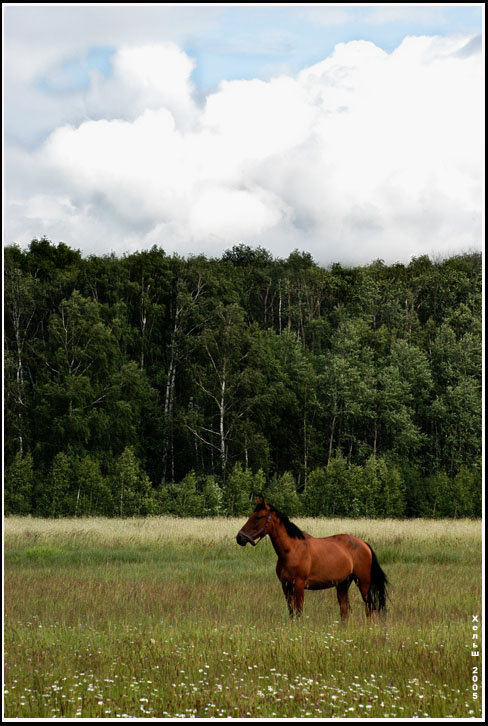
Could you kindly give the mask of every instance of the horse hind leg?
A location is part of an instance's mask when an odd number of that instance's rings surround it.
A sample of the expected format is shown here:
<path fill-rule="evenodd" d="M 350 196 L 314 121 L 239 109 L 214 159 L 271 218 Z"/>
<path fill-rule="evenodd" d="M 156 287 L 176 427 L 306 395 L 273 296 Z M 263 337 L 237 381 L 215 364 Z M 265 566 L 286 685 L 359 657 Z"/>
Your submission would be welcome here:
<path fill-rule="evenodd" d="M 336 586 L 337 596 L 338 601 L 340 609 L 340 616 L 342 621 L 346 620 L 351 610 L 348 594 L 349 588 L 352 581 L 351 575 L 348 578 L 340 583 Z"/>
<path fill-rule="evenodd" d="M 371 584 L 370 581 L 362 580 L 357 582 L 357 584 L 361 594 L 363 601 L 365 605 L 366 616 L 369 618 L 372 614 L 374 609 L 373 602 L 371 596 L 370 588 Z"/>
<path fill-rule="evenodd" d="M 371 559 L 369 567 L 362 557 L 358 564 L 358 569 L 354 572 L 356 582 L 360 591 L 365 607 L 367 618 L 370 618 L 375 611 L 385 615 L 386 609 L 387 589 L 389 585 L 389 580 L 379 564 L 376 555 L 370 545 L 366 544 L 371 553 Z"/>

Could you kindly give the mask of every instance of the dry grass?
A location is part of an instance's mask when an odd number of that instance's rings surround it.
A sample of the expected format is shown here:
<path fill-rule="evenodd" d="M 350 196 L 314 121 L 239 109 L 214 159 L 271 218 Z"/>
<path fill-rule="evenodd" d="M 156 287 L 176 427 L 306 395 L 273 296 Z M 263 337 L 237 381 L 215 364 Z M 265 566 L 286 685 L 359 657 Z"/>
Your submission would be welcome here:
<path fill-rule="evenodd" d="M 170 541 L 204 540 L 210 542 L 216 542 L 225 539 L 234 539 L 246 518 L 179 518 L 167 516 L 119 519 L 97 518 L 36 519 L 29 517 L 9 517 L 5 519 L 5 547 L 14 546 L 19 542 L 32 541 L 54 542 L 58 544 L 64 541 L 81 541 L 103 546 L 112 546 L 116 544 L 143 544 Z M 398 538 L 432 541 L 442 539 L 453 540 L 471 538 L 480 539 L 482 530 L 481 520 L 464 519 L 457 520 L 395 519 L 352 519 L 294 518 L 297 525 L 314 536 L 326 536 L 344 532 L 362 535 L 373 542 L 383 542 L 394 541 Z"/>

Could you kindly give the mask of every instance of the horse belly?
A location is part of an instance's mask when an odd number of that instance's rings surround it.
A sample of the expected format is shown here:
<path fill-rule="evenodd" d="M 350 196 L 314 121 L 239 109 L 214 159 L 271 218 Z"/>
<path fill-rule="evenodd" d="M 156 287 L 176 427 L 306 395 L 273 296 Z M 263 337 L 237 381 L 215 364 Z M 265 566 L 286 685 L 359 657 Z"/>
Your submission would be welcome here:
<path fill-rule="evenodd" d="M 336 586 L 337 582 L 333 581 L 321 580 L 308 580 L 305 586 L 305 589 L 310 590 L 318 590 L 327 589 Z"/>
<path fill-rule="evenodd" d="M 347 578 L 352 573 L 353 565 L 353 561 L 349 554 L 339 547 L 332 545 L 326 549 L 322 548 L 317 548 L 315 554 L 306 584 L 307 589 L 324 589 L 336 586 Z"/>

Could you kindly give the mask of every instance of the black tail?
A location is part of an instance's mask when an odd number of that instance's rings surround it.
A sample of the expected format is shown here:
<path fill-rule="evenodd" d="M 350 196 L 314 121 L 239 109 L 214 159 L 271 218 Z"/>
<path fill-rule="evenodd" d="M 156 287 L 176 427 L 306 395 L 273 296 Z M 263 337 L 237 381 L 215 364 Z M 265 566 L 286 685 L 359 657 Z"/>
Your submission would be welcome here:
<path fill-rule="evenodd" d="M 387 588 L 389 584 L 388 578 L 380 566 L 375 553 L 368 543 L 372 554 L 371 573 L 371 579 L 369 595 L 372 610 L 386 611 Z"/>

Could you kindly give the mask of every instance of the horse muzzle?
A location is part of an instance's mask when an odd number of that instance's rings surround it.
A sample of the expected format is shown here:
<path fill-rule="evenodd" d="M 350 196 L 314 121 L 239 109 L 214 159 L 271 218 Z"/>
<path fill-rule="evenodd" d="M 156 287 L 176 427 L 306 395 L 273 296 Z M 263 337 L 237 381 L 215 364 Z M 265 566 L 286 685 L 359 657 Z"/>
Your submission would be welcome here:
<path fill-rule="evenodd" d="M 256 546 L 256 543 L 249 535 L 242 531 L 240 531 L 237 536 L 236 539 L 237 543 L 241 546 L 245 546 L 248 542 L 253 546 Z"/>

